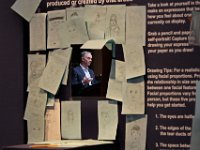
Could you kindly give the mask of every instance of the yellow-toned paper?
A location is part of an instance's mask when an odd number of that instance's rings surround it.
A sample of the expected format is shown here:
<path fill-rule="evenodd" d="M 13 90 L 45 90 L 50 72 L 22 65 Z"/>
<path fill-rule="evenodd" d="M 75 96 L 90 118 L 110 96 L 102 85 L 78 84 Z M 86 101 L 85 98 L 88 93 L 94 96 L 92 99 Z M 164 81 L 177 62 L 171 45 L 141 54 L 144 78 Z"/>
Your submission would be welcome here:
<path fill-rule="evenodd" d="M 59 99 L 56 99 L 55 102 L 54 107 L 48 107 L 46 111 L 45 118 L 45 141 L 60 140 L 61 140 L 60 123 L 60 103 Z"/>

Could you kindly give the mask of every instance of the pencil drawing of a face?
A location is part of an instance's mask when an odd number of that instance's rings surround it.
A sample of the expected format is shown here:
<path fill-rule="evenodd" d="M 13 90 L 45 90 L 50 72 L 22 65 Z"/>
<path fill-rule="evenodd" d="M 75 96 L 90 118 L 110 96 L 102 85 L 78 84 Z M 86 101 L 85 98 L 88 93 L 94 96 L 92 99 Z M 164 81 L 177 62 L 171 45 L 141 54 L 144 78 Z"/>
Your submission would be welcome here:
<path fill-rule="evenodd" d="M 30 65 L 31 73 L 31 77 L 34 78 L 39 78 L 42 74 L 44 68 L 42 62 L 40 61 L 32 61 Z"/>

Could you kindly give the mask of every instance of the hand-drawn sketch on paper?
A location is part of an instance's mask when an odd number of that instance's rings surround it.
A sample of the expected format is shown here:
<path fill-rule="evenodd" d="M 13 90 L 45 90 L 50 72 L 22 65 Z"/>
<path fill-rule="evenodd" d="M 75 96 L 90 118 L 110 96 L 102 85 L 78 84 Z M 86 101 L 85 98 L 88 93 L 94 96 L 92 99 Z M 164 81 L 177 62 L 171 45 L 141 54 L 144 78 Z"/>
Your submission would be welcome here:
<path fill-rule="evenodd" d="M 128 150 L 145 150 L 146 140 L 147 116 L 143 115 L 129 115 L 127 116 L 126 117 L 126 126 L 125 149 Z"/>
<path fill-rule="evenodd" d="M 48 22 L 47 44 L 47 48 L 51 49 L 56 48 L 62 48 L 69 47 L 70 44 L 68 42 L 66 38 L 66 27 L 65 29 L 66 23 L 66 15 L 65 10 L 56 10 L 52 11 L 48 11 L 47 24 Z"/>
<path fill-rule="evenodd" d="M 110 5 L 112 6 L 107 6 L 106 24 L 106 26 L 105 38 L 111 38 L 115 40 L 117 44 L 120 44 L 125 43 L 125 20 L 126 10 L 126 6 L 124 5 Z"/>
<path fill-rule="evenodd" d="M 59 50 L 55 50 L 50 56 L 46 67 L 44 70 L 39 82 L 39 87 L 55 95 L 57 92 L 64 74 L 65 70 L 67 65 L 69 65 L 69 59 L 65 59 L 67 58 L 70 58 L 71 54 L 72 48 L 68 48 L 61 50 L 64 51 L 60 54 Z"/>
<path fill-rule="evenodd" d="M 54 107 L 48 107 L 46 111 L 45 118 L 45 141 L 60 140 L 61 140 L 60 125 L 60 103 L 58 98 L 57 100 L 56 98 Z"/>
<path fill-rule="evenodd" d="M 67 20 L 66 25 L 66 35 L 67 41 L 71 44 L 82 44 L 88 40 L 89 38 L 87 32 L 86 25 L 83 19 L 79 18 L 77 18 L 75 19 Z"/>
<path fill-rule="evenodd" d="M 46 55 L 29 54 L 28 57 L 28 84 L 29 88 L 36 87 L 38 87 L 38 83 L 41 76 L 45 67 L 46 61 Z"/>
<path fill-rule="evenodd" d="M 109 101 L 98 101 L 98 114 L 99 126 L 98 139 L 101 140 L 115 140 L 116 136 L 116 133 L 118 121 L 118 113 L 117 102 L 113 103 L 109 103 Z"/>
<path fill-rule="evenodd" d="M 44 116 L 33 116 L 28 120 L 27 121 L 28 137 L 28 143 L 40 142 L 44 141 Z"/>
<path fill-rule="evenodd" d="M 62 138 L 65 139 L 81 139 L 81 105 L 80 101 L 62 101 L 61 104 L 61 130 Z"/>
<path fill-rule="evenodd" d="M 106 97 L 107 98 L 118 101 L 122 101 L 122 82 L 117 80 L 113 79 L 110 78 L 108 82 L 108 85 Z"/>
<path fill-rule="evenodd" d="M 67 85 L 68 78 L 69 74 L 69 66 L 71 59 L 72 49 L 70 46 L 69 48 L 57 49 L 53 51 L 54 54 L 62 56 L 65 56 L 65 58 L 67 62 L 66 69 L 65 67 L 65 72 L 62 79 L 62 83 L 63 85 Z"/>
<path fill-rule="evenodd" d="M 130 81 L 126 82 L 123 82 L 123 101 L 122 110 L 122 114 L 144 114 L 145 108 L 145 101 L 144 94 L 145 96 L 144 85 L 144 78 L 142 77 L 137 77 L 139 78 L 135 78 Z"/>
<path fill-rule="evenodd" d="M 199 30 L 200 32 L 199 28 L 200 30 L 200 21 L 199 23 L 200 17 L 200 12 L 194 11 L 192 13 L 192 19 L 190 25 L 190 32 L 191 30 L 189 37 L 188 36 L 189 44 L 193 45 L 200 46 L 200 35 Z"/>
<path fill-rule="evenodd" d="M 30 37 L 30 51 L 37 51 L 46 50 L 46 13 L 38 13 L 34 15 L 31 20 L 29 25 Z"/>
<path fill-rule="evenodd" d="M 13 10 L 21 16 L 27 21 L 29 22 L 35 13 L 42 0 L 16 0 L 16 1 L 11 7 L 12 11 Z"/>
<path fill-rule="evenodd" d="M 45 110 L 46 106 L 47 98 L 47 93 L 41 89 L 39 88 L 31 88 L 28 95 L 26 107 L 24 115 L 24 119 L 27 120 L 31 119 L 31 117 L 36 116 L 42 116 L 44 117 Z"/>
<path fill-rule="evenodd" d="M 144 46 L 146 42 L 146 36 L 145 38 L 146 32 L 146 7 L 144 6 L 127 6 L 126 17 L 126 43 L 133 43 L 138 44 L 138 43 L 142 46 Z"/>
<path fill-rule="evenodd" d="M 146 68 L 144 54 L 143 46 L 132 43 L 125 43 L 127 44 L 123 45 L 125 61 L 126 75 L 126 79 L 129 79 L 140 76 L 145 75 Z"/>
<path fill-rule="evenodd" d="M 104 39 L 105 30 L 106 14 L 106 7 L 104 6 L 86 6 L 85 9 L 85 20 L 87 24 L 87 28 L 89 37 L 90 40 L 99 39 Z"/>
<path fill-rule="evenodd" d="M 84 11 L 85 9 L 81 7 L 74 8 L 70 7 L 72 8 L 66 8 L 66 12 L 67 20 L 70 21 L 72 19 L 78 19 L 76 18 L 83 19 L 84 17 Z"/>

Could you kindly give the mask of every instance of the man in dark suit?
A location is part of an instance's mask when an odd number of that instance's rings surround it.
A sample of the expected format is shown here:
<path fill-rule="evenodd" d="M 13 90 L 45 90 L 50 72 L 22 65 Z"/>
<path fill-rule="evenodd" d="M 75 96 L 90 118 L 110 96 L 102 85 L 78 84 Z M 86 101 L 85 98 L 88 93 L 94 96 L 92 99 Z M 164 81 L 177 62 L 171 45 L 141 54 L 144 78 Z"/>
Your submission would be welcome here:
<path fill-rule="evenodd" d="M 72 89 L 73 95 L 80 96 L 84 95 L 84 90 L 95 84 L 95 75 L 92 69 L 89 68 L 90 65 L 92 61 L 92 55 L 91 53 L 87 51 L 83 51 L 82 53 L 81 51 L 81 60 L 80 65 L 74 68 L 73 67 L 72 74 L 71 82 L 72 84 Z"/>

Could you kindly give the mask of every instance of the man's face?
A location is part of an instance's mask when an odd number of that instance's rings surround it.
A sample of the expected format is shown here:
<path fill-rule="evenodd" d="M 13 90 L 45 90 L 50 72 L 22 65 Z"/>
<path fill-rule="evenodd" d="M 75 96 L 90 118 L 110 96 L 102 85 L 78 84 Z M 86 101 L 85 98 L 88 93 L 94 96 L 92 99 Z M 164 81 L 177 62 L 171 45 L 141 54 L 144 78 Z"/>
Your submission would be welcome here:
<path fill-rule="evenodd" d="M 86 67 L 90 66 L 90 65 L 92 61 L 92 55 L 90 53 L 86 53 L 82 58 L 82 62 Z"/>

